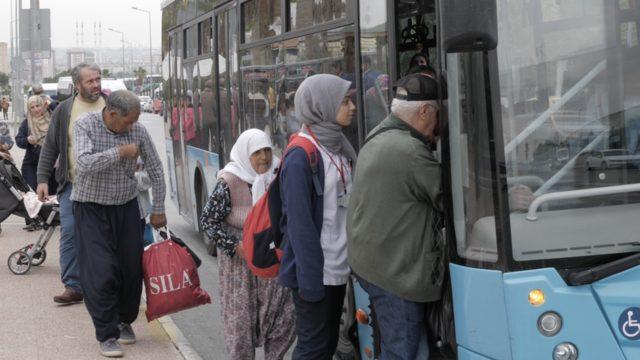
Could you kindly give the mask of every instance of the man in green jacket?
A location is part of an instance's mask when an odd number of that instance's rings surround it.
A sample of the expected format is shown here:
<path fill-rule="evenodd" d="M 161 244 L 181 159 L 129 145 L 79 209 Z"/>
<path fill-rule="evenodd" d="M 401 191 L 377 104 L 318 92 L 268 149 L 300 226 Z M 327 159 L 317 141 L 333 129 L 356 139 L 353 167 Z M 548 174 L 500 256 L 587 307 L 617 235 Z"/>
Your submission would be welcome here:
<path fill-rule="evenodd" d="M 405 359 L 428 358 L 424 303 L 439 300 L 443 270 L 442 257 L 443 251 L 436 224 L 442 208 L 441 170 L 432 150 L 437 140 L 435 132 L 438 122 L 438 85 L 436 81 L 421 74 L 413 74 L 400 79 L 396 87 L 396 95 L 391 106 L 391 113 L 383 122 L 370 132 L 358 158 L 353 189 L 348 211 L 348 260 L 360 284 L 369 295 L 375 309 L 380 330 L 382 359 Z"/>

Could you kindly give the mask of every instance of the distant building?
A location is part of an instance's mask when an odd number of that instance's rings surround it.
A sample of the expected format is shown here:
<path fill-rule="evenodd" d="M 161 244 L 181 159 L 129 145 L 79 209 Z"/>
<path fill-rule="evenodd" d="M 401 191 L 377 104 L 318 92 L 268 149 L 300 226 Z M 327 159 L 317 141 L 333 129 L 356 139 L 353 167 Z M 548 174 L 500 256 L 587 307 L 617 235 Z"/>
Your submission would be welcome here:
<path fill-rule="evenodd" d="M 96 57 L 94 52 L 87 51 L 83 49 L 77 48 L 72 48 L 67 50 L 67 65 L 69 69 L 70 69 L 83 62 L 91 63 L 95 62 Z"/>
<path fill-rule="evenodd" d="M 43 78 L 50 77 L 52 77 L 56 75 L 55 57 L 55 50 L 51 49 L 51 54 L 49 59 L 43 59 L 41 69 Z"/>
<path fill-rule="evenodd" d="M 8 44 L 5 42 L 0 42 L 0 72 L 3 72 L 8 74 L 10 70 L 10 66 L 8 52 Z"/>

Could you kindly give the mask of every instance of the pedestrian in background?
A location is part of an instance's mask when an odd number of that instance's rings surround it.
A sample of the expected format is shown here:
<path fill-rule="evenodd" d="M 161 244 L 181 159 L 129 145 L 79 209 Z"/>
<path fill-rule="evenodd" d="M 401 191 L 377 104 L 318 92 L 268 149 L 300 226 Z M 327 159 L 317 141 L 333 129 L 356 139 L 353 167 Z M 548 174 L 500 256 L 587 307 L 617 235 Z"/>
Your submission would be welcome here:
<path fill-rule="evenodd" d="M 431 150 L 437 142 L 435 132 L 438 122 L 438 84 L 433 78 L 420 74 L 412 74 L 399 80 L 389 116 L 370 132 L 359 154 L 353 193 L 349 207 L 349 262 L 363 289 L 367 292 L 376 312 L 381 340 L 381 359 L 428 359 L 428 348 L 425 318 L 425 304 L 440 299 L 443 272 L 442 246 L 437 229 L 442 205 L 441 168 Z"/>
<path fill-rule="evenodd" d="M 21 169 L 22 176 L 33 191 L 37 188 L 37 170 L 41 148 L 51 122 L 51 115 L 48 110 L 45 100 L 40 95 L 34 95 L 29 98 L 27 102 L 27 114 L 21 125 L 15 138 L 16 145 L 26 151 L 22 162 Z M 25 220 L 28 223 L 24 230 L 31 231 L 38 230 L 38 224 L 27 217 Z M 47 186 L 55 192 L 57 185 L 53 176 L 51 176 Z"/>
<path fill-rule="evenodd" d="M 41 84 L 37 84 L 32 86 L 32 89 L 33 95 L 37 95 L 42 97 L 46 104 L 46 108 L 51 112 L 53 112 L 57 106 L 58 102 L 54 100 L 44 92 L 44 88 Z"/>
<path fill-rule="evenodd" d="M 295 106 L 297 118 L 304 124 L 298 135 L 306 138 L 314 144 L 321 155 L 322 161 L 318 162 L 322 192 L 316 190 L 314 179 L 306 152 L 300 148 L 295 148 L 288 152 L 283 162 L 280 180 L 283 216 L 284 252 L 278 277 L 281 284 L 293 290 L 298 341 L 293 354 L 293 359 L 300 360 L 331 359 L 336 349 L 339 335 L 340 320 L 350 269 L 347 263 L 347 245 L 346 224 L 347 206 L 351 190 L 351 171 L 356 159 L 356 152 L 341 131 L 350 125 L 356 109 L 348 94 L 351 83 L 334 75 L 320 74 L 309 77 L 302 82 L 295 95 Z"/>
<path fill-rule="evenodd" d="M 0 101 L 0 106 L 2 109 L 3 114 L 3 118 L 6 122 L 8 119 L 8 110 L 10 106 L 10 102 L 8 98 L 7 97 L 3 97 L 1 103 Z"/>
<path fill-rule="evenodd" d="M 71 196 L 75 221 L 75 234 L 78 247 L 78 260 L 86 307 L 93 321 L 101 355 L 108 357 L 119 357 L 124 354 L 120 343 L 132 344 L 137 341 L 131 325 L 138 317 L 142 286 L 142 262 L 143 246 L 138 203 L 138 185 L 135 176 L 138 155 L 143 159 L 152 184 L 153 202 L 150 223 L 157 228 L 167 225 L 164 213 L 165 185 L 162 164 L 150 136 L 145 128 L 137 122 L 140 114 L 140 102 L 135 94 L 126 90 L 112 92 L 107 101 L 106 106 L 102 111 L 85 113 L 77 122 L 73 130 L 74 148 L 73 155 L 76 162 L 77 175 Z"/>
<path fill-rule="evenodd" d="M 57 190 L 60 209 L 61 228 L 60 233 L 60 255 L 61 279 L 65 289 L 63 293 L 53 297 L 54 302 L 64 305 L 80 302 L 83 298 L 78 270 L 77 255 L 74 239 L 74 220 L 70 196 L 75 176 L 75 162 L 72 155 L 74 144 L 71 134 L 74 124 L 81 115 L 91 111 L 101 111 L 106 104 L 104 96 L 101 92 L 101 69 L 95 64 L 81 63 L 74 68 L 71 73 L 77 94 L 62 102 L 53 113 L 50 125 L 41 150 L 37 173 L 37 191 L 40 201 L 45 201 L 50 192 L 56 191 L 49 188 L 48 182 L 55 172 L 55 179 L 58 184 Z"/>
<path fill-rule="evenodd" d="M 10 130 L 6 123 L 0 123 L 0 157 L 7 160 L 14 162 L 9 151 L 13 146 L 14 142 L 10 135 Z"/>
<path fill-rule="evenodd" d="M 259 129 L 249 129 L 241 134 L 232 148 L 230 156 L 231 160 L 218 174 L 218 181 L 204 209 L 200 222 L 206 233 L 218 247 L 221 313 L 223 321 L 225 342 L 229 360 L 250 360 L 255 358 L 255 348 L 263 345 L 266 359 L 273 360 L 282 359 L 295 339 L 294 316 L 290 291 L 278 284 L 276 279 L 265 279 L 254 276 L 250 271 L 243 256 L 241 243 L 243 226 L 247 216 L 255 202 L 266 190 L 262 183 L 274 178 L 278 160 L 272 154 L 273 145 L 267 134 Z M 256 190 L 260 192 L 252 194 Z"/>

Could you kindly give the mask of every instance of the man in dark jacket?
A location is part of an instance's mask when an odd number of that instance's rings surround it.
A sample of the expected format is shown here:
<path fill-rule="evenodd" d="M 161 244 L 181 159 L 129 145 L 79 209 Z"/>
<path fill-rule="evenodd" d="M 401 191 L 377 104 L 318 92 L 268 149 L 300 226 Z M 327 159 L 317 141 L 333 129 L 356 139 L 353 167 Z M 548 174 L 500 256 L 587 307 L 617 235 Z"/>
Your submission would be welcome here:
<path fill-rule="evenodd" d="M 58 200 L 60 204 L 61 229 L 60 250 L 61 276 L 65 289 L 62 294 L 54 297 L 54 302 L 61 304 L 73 304 L 83 300 L 80 283 L 76 248 L 74 244 L 74 220 L 72 212 L 72 203 L 69 198 L 72 191 L 72 184 L 74 180 L 74 165 L 72 154 L 73 146 L 71 134 L 75 121 L 83 114 L 92 111 L 99 111 L 103 109 L 106 103 L 101 91 L 101 69 L 95 64 L 81 63 L 72 70 L 72 78 L 76 89 L 77 95 L 66 100 L 57 107 L 53 114 L 51 123 L 41 150 L 37 173 L 37 192 L 41 202 L 49 195 L 48 180 L 55 169 L 55 178 L 58 183 Z"/>
<path fill-rule="evenodd" d="M 442 244 L 439 240 L 437 228 L 442 199 L 440 166 L 431 149 L 437 140 L 434 131 L 437 125 L 438 95 L 436 80 L 422 74 L 413 74 L 399 80 L 395 97 L 391 106 L 392 113 L 378 126 L 371 131 L 358 157 L 354 186 L 348 211 L 348 261 L 362 288 L 368 293 L 376 311 L 381 337 L 381 359 L 426 359 L 428 351 L 425 318 L 425 303 L 439 300 L 442 277 Z"/>

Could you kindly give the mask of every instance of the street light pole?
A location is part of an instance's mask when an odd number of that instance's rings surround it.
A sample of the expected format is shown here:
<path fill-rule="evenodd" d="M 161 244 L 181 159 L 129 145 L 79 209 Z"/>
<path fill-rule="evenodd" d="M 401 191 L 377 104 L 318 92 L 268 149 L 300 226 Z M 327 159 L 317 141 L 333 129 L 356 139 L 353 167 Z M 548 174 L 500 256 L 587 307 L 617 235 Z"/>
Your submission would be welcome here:
<path fill-rule="evenodd" d="M 137 8 L 139 7 L 132 6 L 131 9 L 142 12 L 146 13 L 148 15 L 149 25 L 149 75 L 153 75 L 153 67 L 152 48 L 152 33 L 151 16 L 151 12 L 148 10 Z M 152 77 L 149 78 L 152 79 Z"/>
<path fill-rule="evenodd" d="M 116 30 L 112 28 L 108 28 L 108 30 L 113 32 L 121 34 L 122 52 L 122 77 L 125 78 L 125 47 L 124 32 L 117 30 Z"/>

